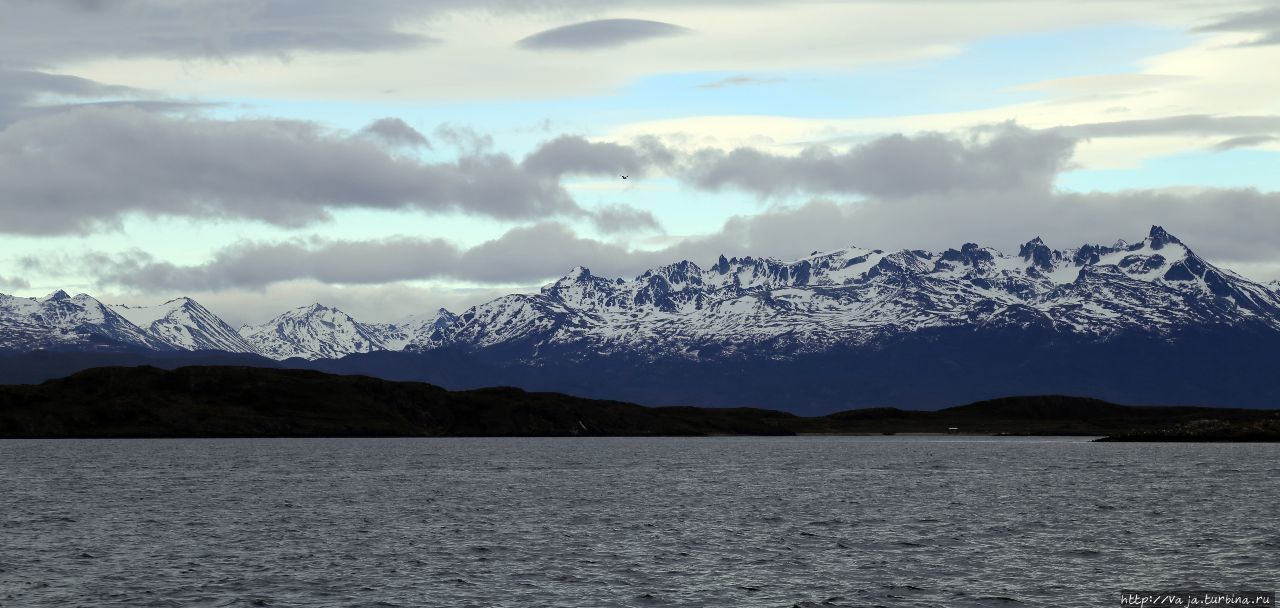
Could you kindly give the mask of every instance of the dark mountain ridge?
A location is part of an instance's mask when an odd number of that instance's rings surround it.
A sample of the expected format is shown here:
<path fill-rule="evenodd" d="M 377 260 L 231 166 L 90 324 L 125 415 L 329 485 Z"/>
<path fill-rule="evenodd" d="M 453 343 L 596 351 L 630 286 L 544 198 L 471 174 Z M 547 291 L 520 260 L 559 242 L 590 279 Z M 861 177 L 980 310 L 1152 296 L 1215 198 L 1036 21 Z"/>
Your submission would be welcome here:
<path fill-rule="evenodd" d="M 0 437 L 309 437 L 332 436 L 569 436 L 732 435 L 787 435 L 803 433 L 975 433 L 1112 435 L 1151 435 L 1208 424 L 1218 432 L 1246 429 L 1256 434 L 1280 425 L 1280 411 L 1191 407 L 1131 407 L 1093 399 L 1063 396 L 1011 397 L 929 412 L 879 408 L 848 411 L 820 417 L 803 417 L 785 412 L 754 408 L 645 407 L 636 404 L 501 387 L 452 392 L 431 384 L 387 381 L 364 376 L 338 376 L 307 370 L 222 366 L 198 366 L 167 370 L 146 366 L 91 369 L 37 385 L 0 386 Z"/>

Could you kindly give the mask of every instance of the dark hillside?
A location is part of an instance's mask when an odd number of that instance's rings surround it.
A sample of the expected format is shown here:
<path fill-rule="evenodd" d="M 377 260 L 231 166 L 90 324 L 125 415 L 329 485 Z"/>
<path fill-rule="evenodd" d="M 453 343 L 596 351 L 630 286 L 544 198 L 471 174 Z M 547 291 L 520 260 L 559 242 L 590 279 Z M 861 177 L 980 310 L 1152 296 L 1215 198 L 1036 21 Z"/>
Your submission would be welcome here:
<path fill-rule="evenodd" d="M 629 403 L 502 387 L 452 391 L 426 383 L 389 381 L 366 376 L 334 375 L 308 370 L 229 366 L 195 366 L 169 370 L 145 366 L 95 368 L 37 385 L 0 386 L 0 437 L 298 437 L 321 436 L 512 436 L 783 435 L 803 433 L 938 433 L 1048 435 L 1112 435 L 1144 440 L 1264 440 L 1280 428 L 1280 411 L 1183 407 L 1124 406 L 1094 399 L 1063 396 L 1030 396 L 995 399 L 932 412 L 879 408 L 851 410 L 820 417 L 803 417 L 780 411 L 750 408 L 647 407 Z"/>

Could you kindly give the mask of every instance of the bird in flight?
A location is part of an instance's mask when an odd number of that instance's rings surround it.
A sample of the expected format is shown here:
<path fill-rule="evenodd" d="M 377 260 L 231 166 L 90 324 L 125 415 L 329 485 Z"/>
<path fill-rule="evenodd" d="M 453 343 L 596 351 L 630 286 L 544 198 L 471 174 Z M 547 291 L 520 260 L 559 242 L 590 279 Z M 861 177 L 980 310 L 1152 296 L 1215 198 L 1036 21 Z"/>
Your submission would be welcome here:
<path fill-rule="evenodd" d="M 620 175 L 621 178 L 625 180 L 629 178 L 628 177 L 627 175 Z"/>

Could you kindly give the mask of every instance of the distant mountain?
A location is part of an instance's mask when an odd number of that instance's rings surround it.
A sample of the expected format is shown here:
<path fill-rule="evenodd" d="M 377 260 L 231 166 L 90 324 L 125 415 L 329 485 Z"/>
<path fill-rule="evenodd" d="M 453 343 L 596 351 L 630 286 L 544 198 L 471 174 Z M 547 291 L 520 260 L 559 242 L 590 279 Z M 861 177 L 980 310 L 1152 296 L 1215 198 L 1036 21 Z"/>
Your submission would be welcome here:
<path fill-rule="evenodd" d="M 409 351 L 454 346 L 470 350 L 499 349 L 531 362 L 549 350 L 587 355 L 625 354 L 658 359 L 786 358 L 850 347 L 874 347 L 923 330 L 965 328 L 976 331 L 998 328 L 1031 329 L 1102 340 L 1131 331 L 1165 336 L 1182 329 L 1226 327 L 1271 332 L 1280 331 L 1280 295 L 1266 287 L 1212 266 L 1158 226 L 1148 236 L 1139 243 L 1052 250 L 1039 237 L 1026 243 L 1014 257 L 972 243 L 939 253 L 910 250 L 894 252 L 851 248 L 784 262 L 768 258 L 721 258 L 707 269 L 687 260 L 648 271 L 631 281 L 598 277 L 582 266 L 533 295 L 509 295 L 467 310 L 443 332 L 440 344 L 408 345 Z"/>
<path fill-rule="evenodd" d="M 395 323 L 365 323 L 340 310 L 317 304 L 289 311 L 264 324 L 240 328 L 237 341 L 215 316 L 184 297 L 156 308 L 105 307 L 88 296 L 53 295 L 40 299 L 0 296 L 0 351 L 145 349 L 157 352 L 208 348 L 247 353 L 332 372 L 429 381 L 456 388 L 503 384 L 653 404 L 752 405 L 815 412 L 865 405 L 927 407 L 1010 394 L 1069 393 L 1112 399 L 1255 406 L 1280 405 L 1280 381 L 1273 372 L 1280 347 L 1280 283 L 1263 285 L 1214 266 L 1158 225 L 1139 241 L 1057 250 L 1035 237 L 1011 255 L 972 243 L 940 252 L 849 248 L 788 260 L 721 256 L 707 268 L 686 260 L 649 270 L 632 279 L 599 277 L 581 266 L 535 293 L 504 296 L 455 314 L 443 309 Z"/>
<path fill-rule="evenodd" d="M 87 350 L 94 351 L 140 349 L 151 350 L 171 350 L 169 344 L 155 338 L 94 298 L 85 294 L 70 296 L 64 291 L 59 290 L 42 298 L 23 298 L 0 294 L 0 351 L 67 350 Z"/>
<path fill-rule="evenodd" d="M 441 332 L 457 320 L 457 316 L 442 307 L 433 314 L 411 316 L 397 323 L 365 324 L 338 309 L 317 304 L 288 311 L 263 324 L 244 326 L 238 331 L 196 301 L 183 296 L 154 306 L 105 305 L 86 293 L 72 297 L 60 290 L 42 298 L 24 298 L 0 294 L 0 352 L 69 351 L 214 351 L 263 355 L 275 359 L 332 359 L 355 353 L 391 350 L 398 351 L 411 344 L 425 346 L 439 343 L 443 338 Z"/>
<path fill-rule="evenodd" d="M 157 340 L 175 349 L 193 351 L 212 350 L 237 353 L 257 353 L 256 349 L 246 341 L 229 325 L 191 298 L 181 297 L 156 306 L 139 306 L 111 305 L 111 309 Z"/>
<path fill-rule="evenodd" d="M 318 304 L 314 304 L 289 311 L 261 325 L 241 327 L 239 334 L 260 354 L 278 360 L 293 358 L 311 359 L 336 358 L 355 353 L 363 353 L 388 349 L 381 336 L 386 330 L 359 322 L 343 311 Z"/>

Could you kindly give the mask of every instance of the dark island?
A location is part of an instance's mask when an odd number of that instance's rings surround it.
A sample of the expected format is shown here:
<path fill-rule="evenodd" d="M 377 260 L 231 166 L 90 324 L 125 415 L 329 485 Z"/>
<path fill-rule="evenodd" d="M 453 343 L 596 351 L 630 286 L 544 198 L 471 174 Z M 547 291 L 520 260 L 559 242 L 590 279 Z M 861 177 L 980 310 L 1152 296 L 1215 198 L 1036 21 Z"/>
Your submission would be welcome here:
<path fill-rule="evenodd" d="M 41 384 L 0 386 L 0 438 L 252 437 L 649 436 L 944 433 L 978 434 L 1106 436 L 1107 441 L 1275 441 L 1280 438 L 1280 411 L 1197 407 L 1123 406 L 1095 399 L 1061 396 L 1008 397 L 934 411 L 875 408 L 851 410 L 820 417 L 803 417 L 780 411 L 748 408 L 655 407 L 501 387 L 453 392 L 434 385 L 301 370 L 227 366 L 197 366 L 168 370 L 144 366 L 95 368 Z"/>

